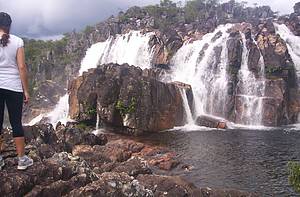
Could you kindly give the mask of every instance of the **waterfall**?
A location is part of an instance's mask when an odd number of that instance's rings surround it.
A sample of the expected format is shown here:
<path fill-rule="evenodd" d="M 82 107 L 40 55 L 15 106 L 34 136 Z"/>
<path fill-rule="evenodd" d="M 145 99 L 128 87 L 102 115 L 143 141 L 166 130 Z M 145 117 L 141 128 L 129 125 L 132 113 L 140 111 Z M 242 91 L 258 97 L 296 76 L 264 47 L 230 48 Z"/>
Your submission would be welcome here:
<path fill-rule="evenodd" d="M 115 63 L 120 64 L 127 63 L 131 65 L 137 66 L 143 69 L 152 67 L 151 66 L 152 53 L 148 43 L 152 34 L 154 33 L 149 33 L 143 34 L 139 31 L 132 31 L 128 33 L 120 35 L 116 35 L 116 38 L 111 37 L 104 42 L 100 42 L 93 45 L 87 50 L 86 55 L 81 64 L 81 69 L 80 67 L 79 75 L 91 68 L 95 68 L 99 64 Z"/>
<path fill-rule="evenodd" d="M 55 107 L 53 111 L 52 111 L 46 116 L 49 118 L 49 122 L 54 126 L 59 122 L 63 123 L 61 124 L 65 124 L 69 121 L 71 121 L 72 120 L 68 118 L 69 106 L 68 102 L 69 100 L 69 95 L 67 94 L 60 98 L 60 99 L 58 103 Z"/>
<path fill-rule="evenodd" d="M 79 77 L 84 72 L 91 68 L 96 68 L 98 64 L 115 63 L 121 64 L 126 63 L 137 66 L 143 69 L 150 68 L 151 65 L 152 53 L 148 43 L 153 33 L 149 33 L 143 34 L 139 31 L 130 31 L 129 33 L 122 35 L 116 35 L 116 37 L 111 37 L 105 41 L 94 44 L 86 51 L 86 54 L 81 63 L 79 73 Z M 54 110 L 47 114 L 43 114 L 37 117 L 29 123 L 37 123 L 36 121 L 40 120 L 44 117 L 48 118 L 50 123 L 55 126 L 59 121 L 65 123 L 68 121 L 72 121 L 68 118 L 69 106 L 68 102 L 69 96 L 67 92 L 63 97 L 61 97 L 58 103 L 55 107 Z"/>
<path fill-rule="evenodd" d="M 98 113 L 97 114 L 96 126 L 95 127 L 97 131 L 99 128 L 100 121 L 100 117 Z"/>
<path fill-rule="evenodd" d="M 240 123 L 248 125 L 262 125 L 263 105 L 263 101 L 265 94 L 265 89 L 264 64 L 263 55 L 260 56 L 259 64 L 260 70 L 258 74 L 258 79 L 254 74 L 254 73 L 249 70 L 248 64 L 249 54 L 249 50 L 247 49 L 245 36 L 243 34 L 242 38 L 243 46 L 242 63 L 241 68 L 238 75 L 239 79 L 238 88 L 239 86 L 239 93 L 237 97 L 241 103 L 242 108 L 242 112 L 243 113 L 239 114 L 238 121 Z"/>
<path fill-rule="evenodd" d="M 226 42 L 229 36 L 230 35 L 226 32 L 234 25 L 228 24 L 219 26 L 213 33 L 209 33 L 203 36 L 203 38 L 192 43 L 186 43 L 180 48 L 171 61 L 172 67 L 172 80 L 190 84 L 193 89 L 195 104 L 195 115 L 198 116 L 202 114 L 207 114 L 219 116 L 224 116 L 225 112 L 225 104 L 227 92 L 227 74 L 226 70 L 227 62 L 227 49 Z"/>
<path fill-rule="evenodd" d="M 277 32 L 280 36 L 286 43 L 289 51 L 289 53 L 295 65 L 296 72 L 297 72 L 298 83 L 300 86 L 300 44 L 299 46 L 300 41 L 300 37 L 294 35 L 285 24 L 281 24 L 281 25 L 274 23 L 275 27 Z"/>
<path fill-rule="evenodd" d="M 183 105 L 185 112 L 185 117 L 186 121 L 185 119 L 186 122 L 185 123 L 189 125 L 193 125 L 194 123 L 193 116 L 191 112 L 190 106 L 189 105 L 187 96 L 186 91 L 184 88 L 180 88 L 181 98 L 182 96 L 183 101 Z"/>
<path fill-rule="evenodd" d="M 278 34 L 279 34 L 282 39 L 286 42 L 288 49 L 290 55 L 294 63 L 297 76 L 298 87 L 300 87 L 300 47 L 299 45 L 300 41 L 300 37 L 294 35 L 290 30 L 285 24 L 278 24 L 274 23 L 274 25 Z M 300 123 L 300 114 L 299 112 L 298 119 L 298 123 Z"/>
<path fill-rule="evenodd" d="M 110 47 L 106 48 L 106 50 L 101 55 L 99 60 L 100 64 L 113 63 L 121 64 L 126 63 L 139 67 L 143 69 L 149 68 L 151 67 L 152 53 L 148 43 L 149 43 L 150 37 L 155 33 L 149 33 L 143 34 L 139 31 L 132 31 L 128 33 L 123 35 L 117 35 L 115 39 L 110 39 Z"/>
<path fill-rule="evenodd" d="M 112 38 L 110 38 L 104 42 L 100 42 L 93 45 L 86 51 L 86 54 L 81 63 L 81 66 L 79 71 L 79 75 L 80 77 L 83 73 L 84 72 L 91 68 L 95 68 L 97 65 L 99 61 L 100 57 L 100 55 L 105 53 L 109 47 L 110 43 L 112 42 Z"/>

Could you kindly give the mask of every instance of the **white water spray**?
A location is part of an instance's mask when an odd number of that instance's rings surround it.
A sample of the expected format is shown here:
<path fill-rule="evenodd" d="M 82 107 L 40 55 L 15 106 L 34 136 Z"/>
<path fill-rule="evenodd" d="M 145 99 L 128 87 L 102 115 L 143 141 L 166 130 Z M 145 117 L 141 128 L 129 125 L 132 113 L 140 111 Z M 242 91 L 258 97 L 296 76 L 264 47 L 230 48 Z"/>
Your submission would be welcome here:
<path fill-rule="evenodd" d="M 276 29 L 281 38 L 286 42 L 289 52 L 294 63 L 297 74 L 298 79 L 298 83 L 300 86 L 300 44 L 299 46 L 300 41 L 300 37 L 294 35 L 285 24 L 281 24 L 281 25 L 274 23 Z"/>
<path fill-rule="evenodd" d="M 181 98 L 182 96 L 183 101 L 183 105 L 185 112 L 185 114 L 186 124 L 191 125 L 195 124 L 194 123 L 193 116 L 191 112 L 190 106 L 189 105 L 187 96 L 186 91 L 184 88 L 180 88 Z"/>
<path fill-rule="evenodd" d="M 100 64 L 113 63 L 121 64 L 126 63 L 139 67 L 143 69 L 152 67 L 151 66 L 152 52 L 148 45 L 151 35 L 152 37 L 153 33 L 149 33 L 143 34 L 139 31 L 132 31 L 128 33 L 123 35 L 117 35 L 115 39 L 111 39 L 109 46 L 102 54 L 99 61 Z"/>
<path fill-rule="evenodd" d="M 243 46 L 242 63 L 241 68 L 238 75 L 239 79 L 238 88 L 239 86 L 239 95 L 237 95 L 239 102 L 241 102 L 240 106 L 242 106 L 242 111 L 237 118 L 238 122 L 243 124 L 250 125 L 262 125 L 263 113 L 263 101 L 265 94 L 265 86 L 264 67 L 264 63 L 262 55 L 259 61 L 259 65 L 260 70 L 258 78 L 254 76 L 254 73 L 249 70 L 248 64 L 249 52 L 246 46 L 246 40 L 244 35 L 242 36 Z"/>
<path fill-rule="evenodd" d="M 278 34 L 279 34 L 282 39 L 286 42 L 289 52 L 294 63 L 297 76 L 298 83 L 298 87 L 300 87 L 300 44 L 299 46 L 300 41 L 300 37 L 294 35 L 290 30 L 285 24 L 278 24 L 274 23 L 274 25 Z M 298 123 L 300 123 L 300 112 L 298 115 Z"/>
<path fill-rule="evenodd" d="M 214 32 L 204 35 L 202 39 L 191 43 L 185 43 L 183 47 L 179 49 L 172 60 L 173 73 L 172 80 L 190 84 L 193 89 L 195 104 L 195 113 L 196 117 L 203 114 L 209 114 L 219 116 L 223 116 L 224 114 L 225 103 L 227 91 L 227 75 L 226 71 L 227 61 L 227 51 L 226 42 L 229 36 L 230 35 L 226 32 L 234 25 L 228 24 L 219 26 Z M 216 58 L 220 55 L 220 59 Z M 217 54 L 219 50 L 219 54 Z"/>

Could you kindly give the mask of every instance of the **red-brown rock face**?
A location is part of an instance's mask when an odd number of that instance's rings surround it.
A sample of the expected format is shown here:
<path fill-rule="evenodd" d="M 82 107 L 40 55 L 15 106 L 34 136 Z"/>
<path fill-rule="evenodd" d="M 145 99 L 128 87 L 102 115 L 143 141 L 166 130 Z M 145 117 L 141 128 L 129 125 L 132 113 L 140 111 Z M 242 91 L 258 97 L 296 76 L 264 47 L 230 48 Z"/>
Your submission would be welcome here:
<path fill-rule="evenodd" d="M 124 127 L 135 133 L 143 131 L 159 131 L 172 128 L 184 124 L 184 111 L 182 98 L 180 92 L 180 88 L 187 88 L 187 96 L 192 95 L 190 86 L 186 87 L 180 86 L 174 83 L 170 84 L 161 82 L 144 73 L 141 69 L 131 66 L 125 65 L 119 65 L 109 64 L 91 70 L 87 73 L 73 81 L 70 87 L 70 117 L 79 121 L 96 120 L 96 116 L 98 115 L 102 123 L 111 125 L 117 127 Z"/>

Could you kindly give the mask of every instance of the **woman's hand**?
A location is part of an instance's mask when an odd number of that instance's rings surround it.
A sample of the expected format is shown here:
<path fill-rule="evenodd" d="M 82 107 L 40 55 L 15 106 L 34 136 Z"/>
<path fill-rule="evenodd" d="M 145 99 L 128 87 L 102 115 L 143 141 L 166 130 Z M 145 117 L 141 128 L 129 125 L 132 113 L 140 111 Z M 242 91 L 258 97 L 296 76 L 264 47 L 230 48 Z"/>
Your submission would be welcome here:
<path fill-rule="evenodd" d="M 24 103 L 27 104 L 29 103 L 30 97 L 29 93 L 30 92 L 26 91 L 24 93 Z"/>
<path fill-rule="evenodd" d="M 26 104 L 28 103 L 30 98 L 28 82 L 27 73 L 27 67 L 25 63 L 25 56 L 24 47 L 22 47 L 18 49 L 17 54 L 17 62 L 19 70 L 21 80 L 24 92 L 24 103 Z"/>

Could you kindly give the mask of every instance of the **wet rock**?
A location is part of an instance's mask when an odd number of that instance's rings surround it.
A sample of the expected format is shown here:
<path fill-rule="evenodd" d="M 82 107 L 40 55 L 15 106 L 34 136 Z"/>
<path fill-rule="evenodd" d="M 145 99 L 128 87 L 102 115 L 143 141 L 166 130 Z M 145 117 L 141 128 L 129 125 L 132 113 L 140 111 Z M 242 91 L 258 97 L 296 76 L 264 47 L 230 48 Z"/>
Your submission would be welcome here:
<path fill-rule="evenodd" d="M 1 180 L 0 181 L 1 185 L 0 190 L 2 194 L 8 194 L 8 196 L 17 196 L 24 195 L 29 193 L 29 196 L 38 196 L 44 192 L 47 195 L 49 191 L 56 192 L 61 192 L 63 193 L 68 191 L 68 186 L 75 187 L 74 181 L 83 176 L 84 178 L 82 185 L 84 185 L 89 182 L 90 182 L 96 178 L 85 164 L 84 162 L 73 162 L 68 159 L 67 153 L 59 153 L 48 159 L 42 162 L 37 162 L 30 168 L 23 172 L 21 171 L 17 171 L 16 168 L 7 167 L 2 171 L 0 171 Z M 49 184 L 51 185 L 44 187 L 45 183 Z M 76 178 L 72 178 L 78 175 L 82 175 Z M 43 186 L 42 190 L 38 189 Z M 80 187 L 80 180 L 78 184 Z"/>
<path fill-rule="evenodd" d="M 149 44 L 153 51 L 153 60 L 152 60 L 154 65 L 166 65 L 170 64 L 170 61 L 173 56 L 177 51 L 183 44 L 183 41 L 176 31 L 172 30 L 168 30 L 168 32 L 163 32 L 165 33 L 158 32 L 150 38 Z"/>
<path fill-rule="evenodd" d="M 287 87 L 285 81 L 282 79 L 277 79 L 275 80 L 267 80 L 266 83 L 266 97 L 263 102 L 264 106 L 263 117 L 263 121 L 264 125 L 271 126 L 278 126 L 283 124 L 287 124 L 288 120 L 288 115 L 286 112 L 288 111 L 287 106 L 287 100 L 286 100 L 288 92 L 287 91 Z"/>
<path fill-rule="evenodd" d="M 173 169 L 179 165 L 179 160 L 178 162 L 175 158 L 174 160 L 175 156 L 173 153 L 165 153 L 167 154 L 159 155 L 154 158 L 149 160 L 149 164 L 157 167 L 162 170 L 169 171 Z"/>
<path fill-rule="evenodd" d="M 260 59 L 261 57 L 260 52 L 257 46 L 257 45 L 252 42 L 250 42 L 249 47 L 248 65 L 249 70 L 256 74 L 257 77 L 259 75 L 257 74 L 261 71 L 260 68 Z"/>
<path fill-rule="evenodd" d="M 230 36 L 227 42 L 228 60 L 228 92 L 228 100 L 227 98 L 226 103 L 225 114 L 227 119 L 232 120 L 234 119 L 235 94 L 237 92 L 235 91 L 238 81 L 238 72 L 241 66 L 242 58 L 243 47 L 240 34 L 239 31 L 233 31 L 230 35 Z"/>
<path fill-rule="evenodd" d="M 91 70 L 80 77 L 73 82 L 70 89 L 70 114 L 71 118 L 81 121 L 94 120 L 96 124 L 96 116 L 98 115 L 102 123 L 118 127 L 123 127 L 134 134 L 138 134 L 144 131 L 159 131 L 172 128 L 176 126 L 184 124 L 184 113 L 183 102 L 180 91 L 180 87 L 175 84 L 168 84 L 143 76 L 143 71 L 138 68 L 126 65 L 119 65 L 110 64 L 100 66 L 96 69 Z"/>
<path fill-rule="evenodd" d="M 153 175 L 139 175 L 137 178 L 138 181 L 148 189 L 154 191 L 154 196 L 161 196 L 176 197 L 193 196 L 197 196 L 199 193 L 196 187 L 193 185 L 189 183 L 178 177 L 159 176 Z"/>
<path fill-rule="evenodd" d="M 259 195 L 254 193 L 250 193 L 236 190 L 223 190 L 219 189 L 205 188 L 201 188 L 199 194 L 197 194 L 201 197 L 222 197 L 226 196 L 237 197 L 258 197 Z"/>
<path fill-rule="evenodd" d="M 197 125 L 207 127 L 212 128 L 227 129 L 228 127 L 226 121 L 220 118 L 209 116 L 202 115 L 197 118 L 196 123 Z"/>
<path fill-rule="evenodd" d="M 132 178 L 125 173 L 107 172 L 108 173 L 103 173 L 99 178 L 99 180 L 87 185 L 87 186 L 76 189 L 69 193 L 68 196 L 76 197 L 83 196 L 121 196 L 119 197 L 126 196 L 145 196 L 149 197 L 153 196 L 153 192 L 152 191 L 147 189 L 137 181 Z"/>
<path fill-rule="evenodd" d="M 86 185 L 90 183 L 91 181 L 87 176 L 86 174 L 83 174 L 72 177 L 69 181 L 60 180 L 52 183 L 46 186 L 36 185 L 29 193 L 24 196 L 29 197 L 36 197 L 40 196 L 47 197 L 51 197 L 55 194 L 57 196 L 62 196 L 75 189 L 75 188 L 79 188 Z"/>
<path fill-rule="evenodd" d="M 117 172 L 119 173 L 124 172 L 130 176 L 136 177 L 137 175 L 144 174 L 152 174 L 152 171 L 149 166 L 147 162 L 143 159 L 139 157 L 133 157 L 128 160 L 119 164 L 114 168 L 112 170 L 113 172 Z"/>
<path fill-rule="evenodd" d="M 4 138 L 7 145 L 2 155 L 4 156 L 6 165 L 0 172 L 0 192 L 5 196 L 24 196 L 28 197 L 41 196 L 141 196 L 147 197 L 152 196 L 198 196 L 202 193 L 192 184 L 185 181 L 178 177 L 155 175 L 151 174 L 160 172 L 154 167 L 167 166 L 176 160 L 176 154 L 164 148 L 138 142 L 115 135 L 115 139 L 110 138 L 110 141 L 104 145 L 85 144 L 83 140 L 77 145 L 73 146 L 72 153 L 57 151 L 57 148 L 51 147 L 57 145 L 56 139 L 61 143 L 65 143 L 66 141 L 61 134 L 63 130 L 73 129 L 77 126 L 73 123 L 66 126 L 60 124 L 57 129 L 60 130 L 59 137 L 55 137 L 56 133 L 50 125 L 39 125 L 26 128 L 28 143 L 26 147 L 26 151 L 30 156 L 35 155 L 34 160 L 34 165 L 25 171 L 19 171 L 16 169 L 17 163 L 14 146 L 11 136 L 6 129 L 4 134 Z M 66 146 L 61 144 L 60 149 L 65 150 Z M 234 191 L 228 194 L 238 194 Z M 77 142 L 77 140 L 69 140 L 72 142 Z M 169 170 L 169 166 L 164 169 Z"/>
<path fill-rule="evenodd" d="M 296 80 L 292 78 L 294 71 L 293 63 L 289 54 L 287 46 L 285 42 L 279 35 L 275 34 L 274 25 L 267 22 L 260 26 L 260 30 L 256 38 L 258 47 L 262 54 L 264 59 L 266 76 L 269 78 L 276 77 L 280 77 L 285 79 L 292 84 Z"/>
<path fill-rule="evenodd" d="M 77 145 L 81 144 L 88 145 L 103 145 L 107 143 L 107 138 L 102 134 L 97 136 L 91 133 L 83 131 L 82 129 L 74 127 L 67 127 L 61 126 L 63 127 L 59 127 L 56 131 L 58 138 L 63 145 L 65 150 L 71 151 L 74 146 Z"/>
<path fill-rule="evenodd" d="M 294 8 L 294 12 L 299 15 L 300 15 L 300 2 L 299 2 L 295 4 L 293 8 Z"/>

